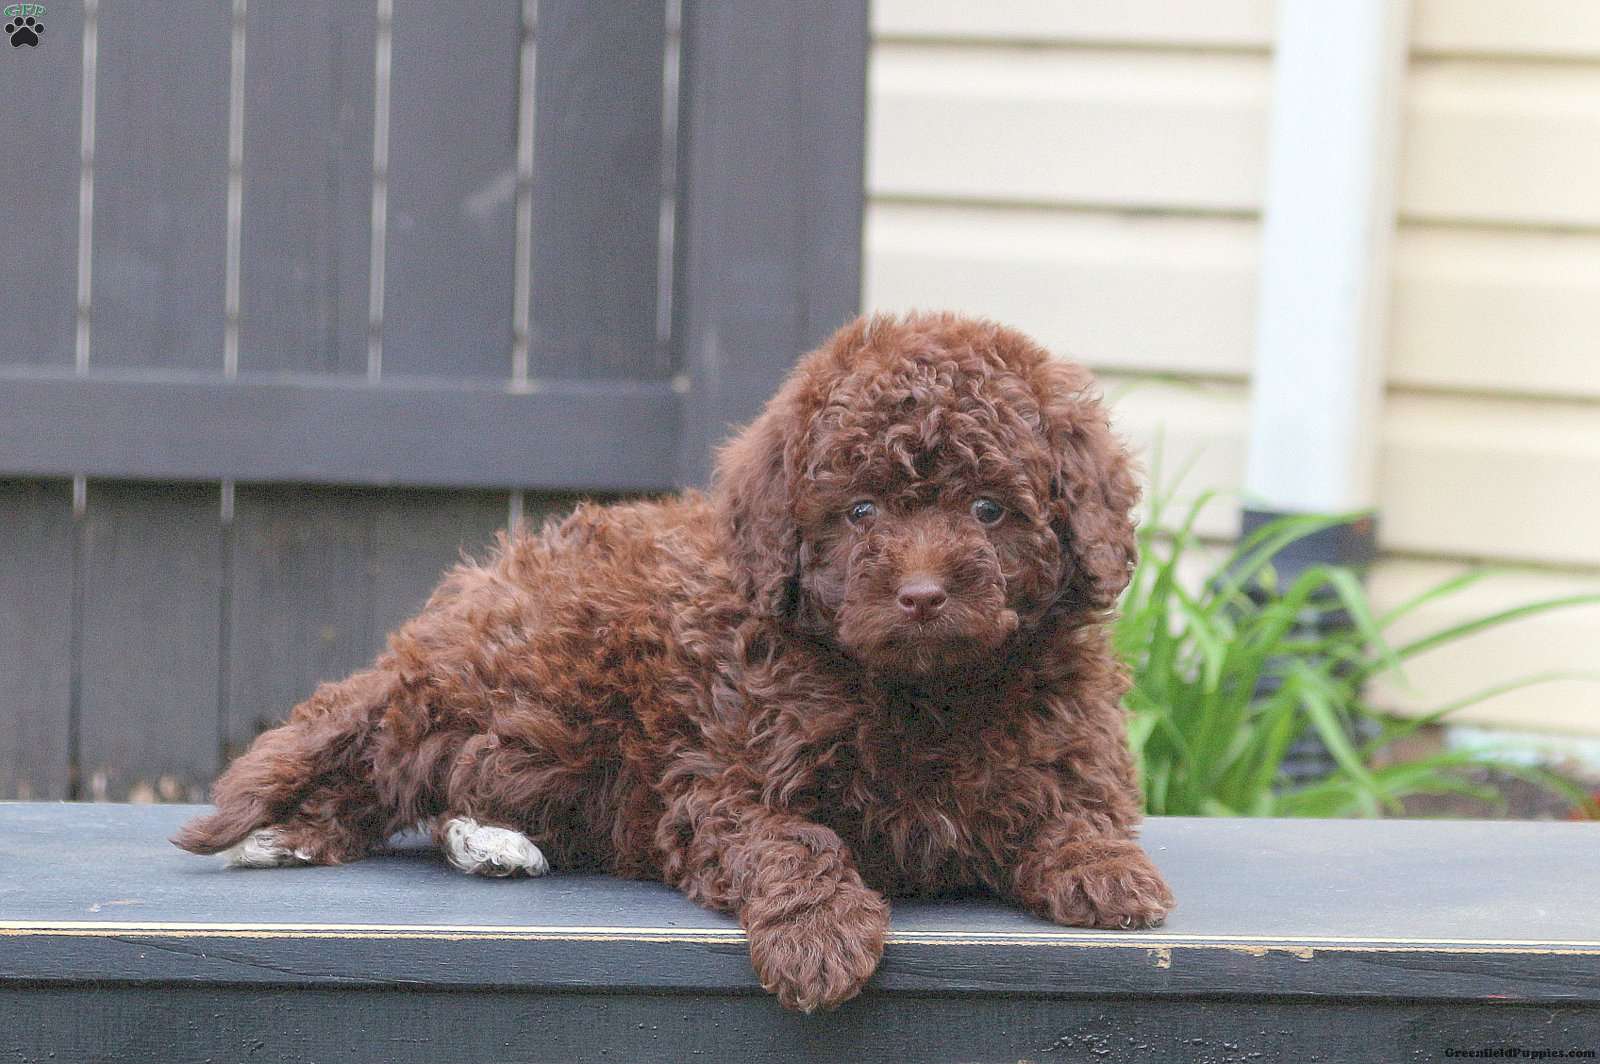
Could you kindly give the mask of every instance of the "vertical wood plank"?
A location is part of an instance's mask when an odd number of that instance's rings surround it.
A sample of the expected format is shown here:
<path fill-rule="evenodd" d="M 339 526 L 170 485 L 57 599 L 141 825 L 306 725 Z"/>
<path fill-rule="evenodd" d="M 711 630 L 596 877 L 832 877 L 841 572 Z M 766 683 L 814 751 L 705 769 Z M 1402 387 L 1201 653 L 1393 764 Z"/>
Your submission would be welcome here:
<path fill-rule="evenodd" d="M 170 0 L 156 8 L 132 4 L 105 3 L 99 8 L 93 274 L 93 364 L 97 366 L 147 366 L 221 369 L 223 348 L 231 6 L 216 0 Z"/>
<path fill-rule="evenodd" d="M 244 132 L 240 309 L 240 369 L 262 371 L 288 370 L 357 373 L 366 372 L 372 179 L 375 6 L 372 2 L 332 4 L 317 11 L 315 32 L 286 32 L 282 7 L 252 3 L 246 10 L 247 51 Z"/>
<path fill-rule="evenodd" d="M 657 287 L 663 145 L 662 114 L 665 3 L 634 0 L 546 0 L 538 8 L 531 290 L 531 362 L 536 376 L 660 378 L 670 372 L 670 363 L 656 336 Z"/>
<path fill-rule="evenodd" d="M 681 463 L 687 482 L 704 480 L 712 447 L 735 424 L 755 414 L 792 361 L 858 312 L 862 213 L 867 19 L 864 1 L 789 3 L 778 0 L 685 0 L 681 118 L 674 328 L 679 364 L 691 374 Z"/>
<path fill-rule="evenodd" d="M 4 244 L 7 252 L 0 254 L 0 322 L 4 322 L 5 337 L 0 346 L 0 363 L 73 363 L 75 345 L 82 59 L 82 4 L 62 4 L 49 6 L 46 37 L 37 47 L 7 48 L 7 62 L 0 64 L 0 99 L 5 101 L 7 147 L 0 151 L 0 188 L 7 190 Z"/>
<path fill-rule="evenodd" d="M 383 374 L 430 374 L 454 377 L 509 377 L 511 373 L 520 5 L 510 2 L 442 7 L 422 0 L 395 0 L 393 19 L 382 366 Z"/>
<path fill-rule="evenodd" d="M 182 27 L 182 48 L 153 28 L 148 10 L 128 5 L 103 4 L 98 16 L 91 366 L 212 369 L 222 372 L 225 307 L 231 5 L 213 0 L 176 0 L 159 11 L 163 24 Z M 223 568 L 218 489 L 206 486 L 154 486 L 106 482 L 90 485 L 83 537 L 79 737 L 80 796 L 95 799 L 186 800 L 200 797 L 217 768 L 220 616 Z"/>
<path fill-rule="evenodd" d="M 213 486 L 175 486 L 93 482 L 89 485 L 84 546 L 80 732 L 82 796 L 99 800 L 198 800 L 217 771 L 219 746 L 218 683 L 222 540 L 218 517 L 218 489 Z"/>
<path fill-rule="evenodd" d="M 0 562 L 0 799 L 63 799 L 68 797 L 70 780 L 70 645 L 74 533 L 70 481 L 0 481 L 0 520 L 5 546 Z"/>
<path fill-rule="evenodd" d="M 341 678 L 369 658 L 374 638 L 371 628 L 371 522 L 363 493 L 291 486 L 239 486 L 236 491 L 230 619 L 226 739 L 230 753 L 236 753 L 260 731 L 280 721 L 322 681 Z"/>
<path fill-rule="evenodd" d="M 331 488 L 251 487 L 238 490 L 226 740 L 230 752 L 237 752 L 263 729 L 279 721 L 320 682 L 337 679 L 370 661 L 383 646 L 388 632 L 419 609 L 443 573 L 464 551 L 481 555 L 506 517 L 506 495 L 489 492 L 354 490 Z"/>

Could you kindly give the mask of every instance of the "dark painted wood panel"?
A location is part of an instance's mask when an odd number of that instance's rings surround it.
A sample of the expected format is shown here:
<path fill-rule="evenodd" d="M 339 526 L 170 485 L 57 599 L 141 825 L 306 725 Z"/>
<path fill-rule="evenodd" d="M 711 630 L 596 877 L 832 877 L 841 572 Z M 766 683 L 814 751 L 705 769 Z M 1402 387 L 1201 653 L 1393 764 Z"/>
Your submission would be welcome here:
<path fill-rule="evenodd" d="M 83 12 L 81 2 L 48 4 L 45 37 L 37 47 L 6 47 L 5 63 L 0 63 L 0 100 L 5 101 L 5 147 L 0 152 L 0 188 L 5 190 L 4 254 L 0 254 L 0 363 L 72 363 L 75 352 Z"/>
<path fill-rule="evenodd" d="M 287 1064 L 322 1064 L 329 1061 L 434 1064 L 439 1061 L 548 1062 L 656 1061 L 823 1062 L 970 1064 L 1052 1061 L 1182 1062 L 1313 1061 L 1329 1064 L 1446 1060 L 1445 1051 L 1508 1047 L 1583 1051 L 1600 1045 L 1594 1008 L 1473 1006 L 1443 1011 L 1429 1005 L 1212 1001 L 1166 1001 L 928 996 L 866 997 L 834 1013 L 808 1017 L 785 1012 L 759 995 L 528 994 L 352 990 L 312 992 L 247 988 L 64 987 L 13 989 L 0 998 L 0 1049 L 18 1061 L 97 1060 L 104 1046 L 118 1046 L 118 1060 L 270 1060 Z"/>
<path fill-rule="evenodd" d="M 511 372 L 520 19 L 520 4 L 511 2 L 441 6 L 421 0 L 398 0 L 394 3 L 382 372 L 463 377 L 509 377 Z"/>
<path fill-rule="evenodd" d="M 388 632 L 418 610 L 445 570 L 465 551 L 480 555 L 507 518 L 507 497 L 498 493 L 367 491 L 296 487 L 245 487 L 238 489 L 235 512 L 227 741 L 234 753 L 266 727 L 278 723 L 321 682 L 337 680 L 369 662 L 382 647 Z"/>
<path fill-rule="evenodd" d="M 317 9 L 313 23 L 298 23 L 303 13 L 264 3 L 247 7 L 247 57 L 245 82 L 240 297 L 240 368 L 244 370 L 296 370 L 366 373 L 369 281 L 376 24 L 376 3 L 347 1 Z"/>
<path fill-rule="evenodd" d="M 170 486 L 89 482 L 84 545 L 81 686 L 81 797 L 97 799 L 156 798 L 171 801 L 200 797 L 218 769 L 219 751 L 219 635 L 222 580 L 222 543 L 216 486 Z"/>
<path fill-rule="evenodd" d="M 112 477 L 396 485 L 616 490 L 657 489 L 672 485 L 680 399 L 665 382 L 569 382 L 523 393 L 490 383 L 386 379 L 379 387 L 335 375 L 219 381 L 206 374 L 74 374 L 37 369 L 0 372 L 0 471 L 40 476 L 78 473 Z"/>
<path fill-rule="evenodd" d="M 0 608 L 0 799 L 62 799 L 69 796 L 70 734 L 71 622 L 75 534 L 72 514 L 70 481 L 0 481 Z"/>
<path fill-rule="evenodd" d="M 665 3 L 660 0 L 553 0 L 538 7 L 531 294 L 532 367 L 535 376 L 578 377 L 660 377 L 670 372 L 669 356 L 657 339 L 658 256 L 663 157 L 662 128 Z"/>
<path fill-rule="evenodd" d="M 92 363 L 104 366 L 154 366 L 222 369 L 223 361 L 231 5 L 220 0 L 171 0 L 160 5 L 105 3 L 99 9 L 95 158 Z"/>
<path fill-rule="evenodd" d="M 685 0 L 674 326 L 678 365 L 689 372 L 692 382 L 683 437 L 683 478 L 692 482 L 705 479 L 712 447 L 736 424 L 753 417 L 792 361 L 854 315 L 859 301 L 865 105 L 866 3 L 791 3 L 780 0 Z"/>

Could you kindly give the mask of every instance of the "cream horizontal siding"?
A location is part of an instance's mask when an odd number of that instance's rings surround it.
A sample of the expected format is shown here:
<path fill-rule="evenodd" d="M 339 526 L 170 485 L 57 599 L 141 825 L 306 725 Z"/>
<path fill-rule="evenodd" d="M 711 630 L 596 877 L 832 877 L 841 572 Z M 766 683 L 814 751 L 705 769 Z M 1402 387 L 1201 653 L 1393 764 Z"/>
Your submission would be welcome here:
<path fill-rule="evenodd" d="M 1003 0 L 993 3 L 975 3 L 970 0 L 876 0 L 873 6 L 873 29 L 881 39 L 941 39 L 1114 44 L 1150 47 L 1268 49 L 1272 42 L 1274 6 L 1269 0 L 1069 0 Z M 1565 58 L 1600 58 L 1600 6 L 1592 0 L 1414 0 L 1411 36 L 1414 51 L 1424 54 L 1496 55 Z"/>
<path fill-rule="evenodd" d="M 1600 59 L 1600 7 L 1591 0 L 1414 0 L 1412 34 L 1414 50 L 1426 53 L 1453 54 L 1512 55 L 1553 58 Z"/>
<path fill-rule="evenodd" d="M 961 45 L 885 45 L 875 48 L 870 71 L 868 186 L 873 196 L 1154 209 L 1249 212 L 1260 206 L 1271 65 L 1265 56 L 1056 48 L 1038 49 Z"/>
<path fill-rule="evenodd" d="M 1590 405 L 1392 394 L 1385 412 L 1379 474 L 1382 544 L 1393 549 L 1491 559 L 1524 560 L 1600 569 L 1600 409 Z"/>
<path fill-rule="evenodd" d="M 1396 245 L 1387 374 L 1391 383 L 1410 387 L 1600 400 L 1600 234 L 1403 226 Z"/>
<path fill-rule="evenodd" d="M 1407 118 L 1402 156 L 1400 199 L 1402 216 L 1438 221 L 1573 227 L 1600 227 L 1600 195 L 1596 195 L 1596 178 L 1600 178 L 1600 64 L 1562 64 L 1457 60 L 1428 60 L 1414 63 L 1407 88 Z"/>
<path fill-rule="evenodd" d="M 1255 222 L 1230 218 L 1140 216 L 1104 212 L 884 202 L 869 207 L 866 230 L 866 303 L 886 307 L 959 307 L 1020 326 L 1053 348 L 1097 367 L 1240 377 L 1248 375 L 1258 256 Z"/>
<path fill-rule="evenodd" d="M 874 307 L 959 307 L 1015 324 L 1098 368 L 1244 378 L 1250 372 L 1259 230 L 1254 218 L 1176 216 L 960 203 L 921 204 L 889 200 L 869 206 L 866 234 L 865 302 Z M 1388 365 L 1389 381 L 1412 389 L 1600 399 L 1600 233 L 1467 229 L 1407 224 L 1397 240 Z"/>
<path fill-rule="evenodd" d="M 873 53 L 868 189 L 882 198 L 979 201 L 1165 211 L 1256 212 L 1260 207 L 1270 91 L 1270 60 L 1264 55 L 1148 52 L 1085 48 L 1028 48 L 945 44 L 880 44 Z M 1407 219 L 1475 224 L 1600 228 L 1600 194 L 1581 175 L 1600 175 L 1600 66 L 1450 59 L 1414 63 L 1406 89 L 1407 112 L 1401 172 L 1401 213 Z"/>
<path fill-rule="evenodd" d="M 1029 49 L 959 45 L 888 45 L 875 48 L 870 72 L 869 189 L 876 196 L 1242 212 L 1258 208 L 1262 180 L 1270 68 L 1266 57 L 1219 54 L 1176 54 L 1084 49 Z"/>
<path fill-rule="evenodd" d="M 946 307 L 973 311 L 1015 324 L 1100 371 L 1119 427 L 1168 478 L 1187 465 L 1184 488 L 1237 493 L 1245 466 L 1274 8 L 1270 0 L 1009 0 L 991 5 L 941 0 L 879 0 L 874 4 L 864 298 L 870 308 Z M 1414 0 L 1386 371 L 1390 387 L 1380 438 L 1380 541 L 1386 555 L 1374 575 L 1373 594 L 1384 605 L 1467 560 L 1528 567 L 1430 607 L 1415 623 L 1461 619 L 1516 601 L 1600 586 L 1600 98 L 1600 3 L 1595 0 Z M 1387 703 L 1417 711 L 1499 681 L 1541 669 L 1600 666 L 1600 608 L 1530 621 L 1424 657 L 1410 671 L 1415 689 L 1384 688 Z M 1463 719 L 1600 734 L 1600 686 L 1572 683 L 1502 696 Z M 1236 495 L 1207 510 L 1200 530 L 1221 538 L 1235 532 Z"/>

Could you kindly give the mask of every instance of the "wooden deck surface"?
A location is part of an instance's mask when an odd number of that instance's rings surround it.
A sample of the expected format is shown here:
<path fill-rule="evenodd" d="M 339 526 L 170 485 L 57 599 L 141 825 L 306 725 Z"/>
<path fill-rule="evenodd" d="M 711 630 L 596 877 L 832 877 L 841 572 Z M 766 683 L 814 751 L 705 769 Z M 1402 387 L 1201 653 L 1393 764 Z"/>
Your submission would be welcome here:
<path fill-rule="evenodd" d="M 465 877 L 417 841 L 348 867 L 243 871 L 177 851 L 165 839 L 195 807 L 0 803 L 0 1021 L 0 1046 L 22 1060 L 91 1034 L 137 1047 L 212 1046 L 202 1030 L 176 1022 L 173 1009 L 210 1009 L 235 1047 L 254 1037 L 286 1059 L 372 1059 L 318 1018 L 400 1016 L 437 1032 L 474 1015 L 493 1041 L 519 1016 L 542 1016 L 549 1041 L 515 1059 L 688 1059 L 783 1059 L 850 1050 L 863 1059 L 1024 1059 L 1072 1034 L 1066 1045 L 1146 1047 L 1129 1059 L 1172 1059 L 1196 1038 L 1296 1051 L 1314 1031 L 1330 1060 L 1362 1058 L 1364 1039 L 1406 1037 L 1419 1052 L 1463 1047 L 1452 1030 L 1549 1048 L 1600 1048 L 1600 915 L 1590 899 L 1600 875 L 1600 825 L 1564 823 L 1158 819 L 1147 824 L 1145 841 L 1180 902 L 1166 927 L 1136 933 L 1057 928 L 988 897 L 897 901 L 883 967 L 863 998 L 826 1018 L 787 1015 L 758 990 L 736 922 L 696 907 L 662 885 L 556 872 L 537 881 Z M 905 1039 L 945 1014 L 962 1018 L 949 1041 L 896 1057 Z M 591 1026 L 611 1013 L 630 1017 L 628 1029 Z M 734 1037 L 765 1047 L 718 1056 Z M 277 1012 L 257 1016 L 248 1003 L 271 999 Z"/>

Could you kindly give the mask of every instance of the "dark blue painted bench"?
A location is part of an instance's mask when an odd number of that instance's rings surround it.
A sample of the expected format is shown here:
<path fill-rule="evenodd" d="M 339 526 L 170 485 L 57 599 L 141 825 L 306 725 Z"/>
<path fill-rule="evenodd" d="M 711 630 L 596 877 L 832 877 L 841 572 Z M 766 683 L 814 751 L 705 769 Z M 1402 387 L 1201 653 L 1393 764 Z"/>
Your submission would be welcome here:
<path fill-rule="evenodd" d="M 349 867 L 237 872 L 175 850 L 164 839 L 193 809 L 149 806 L 0 804 L 0 1061 L 155 1060 L 365 1061 L 652 1060 L 1433 1060 L 1453 1051 L 1508 1046 L 1536 1050 L 1600 1050 L 1600 826 L 1583 824 L 1153 820 L 1144 837 L 1181 902 L 1166 928 L 1126 933 L 1055 928 L 989 899 L 899 902 L 883 965 L 868 993 L 833 1014 L 808 1017 L 783 1012 L 756 987 L 739 927 L 657 885 L 557 873 L 540 880 L 486 880 L 459 875 L 427 848 L 407 848 Z"/>

